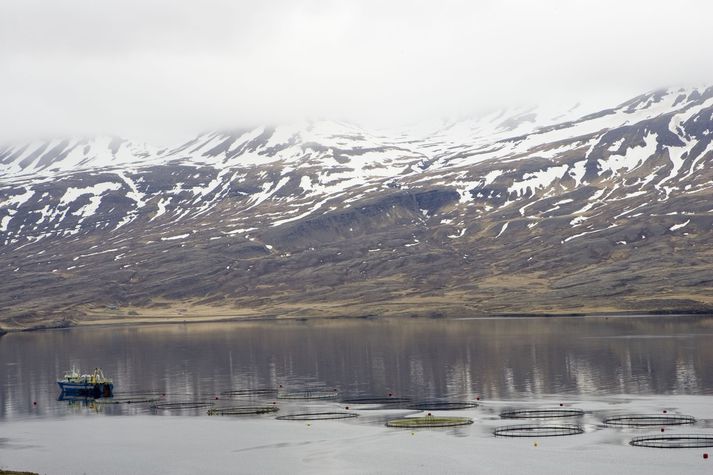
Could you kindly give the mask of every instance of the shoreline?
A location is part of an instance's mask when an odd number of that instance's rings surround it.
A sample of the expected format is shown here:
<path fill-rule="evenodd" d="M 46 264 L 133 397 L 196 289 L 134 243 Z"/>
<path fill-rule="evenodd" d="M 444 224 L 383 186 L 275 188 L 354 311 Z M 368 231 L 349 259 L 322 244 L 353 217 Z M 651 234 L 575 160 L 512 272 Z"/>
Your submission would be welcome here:
<path fill-rule="evenodd" d="M 23 327 L 0 327 L 0 337 L 9 333 L 32 332 L 47 330 L 61 330 L 79 328 L 137 327 L 153 325 L 164 325 L 214 323 L 235 323 L 301 321 L 351 320 L 456 320 L 555 318 L 631 318 L 680 317 L 713 317 L 713 312 L 701 310 L 664 310 L 651 312 L 631 311 L 573 312 L 533 312 L 529 313 L 519 312 L 506 313 L 502 312 L 486 313 L 459 317 L 435 316 L 429 313 L 415 313 L 407 315 L 356 315 L 352 316 L 342 315 L 280 315 L 274 314 L 242 315 L 231 314 L 227 315 L 216 314 L 201 316 L 191 316 L 175 314 L 157 315 L 134 315 L 123 317 L 105 318 L 93 320 L 65 320 L 55 324 L 51 322 Z"/>

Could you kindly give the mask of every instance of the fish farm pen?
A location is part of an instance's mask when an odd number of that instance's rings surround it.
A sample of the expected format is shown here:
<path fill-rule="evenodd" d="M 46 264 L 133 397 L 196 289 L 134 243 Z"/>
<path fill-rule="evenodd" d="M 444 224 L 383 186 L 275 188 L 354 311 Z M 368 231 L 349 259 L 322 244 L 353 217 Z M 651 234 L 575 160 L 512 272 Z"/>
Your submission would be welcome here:
<path fill-rule="evenodd" d="M 386 424 L 387 427 L 396 428 L 405 428 L 409 429 L 426 428 L 436 428 L 461 426 L 473 424 L 473 420 L 471 418 L 463 417 L 437 417 L 428 415 L 430 416 L 418 417 L 414 417 L 395 419 L 389 420 Z"/>
<path fill-rule="evenodd" d="M 259 388 L 255 389 L 248 389 L 230 390 L 219 393 L 224 396 L 234 397 L 238 398 L 243 397 L 277 397 L 278 393 L 278 389 L 268 388 Z"/>
<path fill-rule="evenodd" d="M 405 404 L 411 402 L 411 399 L 402 397 L 361 397 L 357 398 L 345 399 L 339 401 L 344 404 L 361 405 L 396 405 Z"/>
<path fill-rule="evenodd" d="M 214 408 L 208 410 L 207 414 L 212 416 L 223 415 L 260 415 L 278 412 L 279 408 L 275 406 L 240 406 L 236 407 Z"/>
<path fill-rule="evenodd" d="M 609 417 L 603 421 L 604 425 L 615 427 L 641 427 L 664 426 L 683 425 L 694 424 L 697 420 L 693 417 L 684 415 L 666 414 L 656 414 L 652 415 L 632 415 Z"/>
<path fill-rule="evenodd" d="M 629 445 L 640 447 L 677 449 L 675 448 L 704 448 L 713 447 L 713 434 L 670 434 L 668 435 L 653 435 L 636 437 L 630 441 Z"/>
<path fill-rule="evenodd" d="M 580 417 L 584 415 L 584 411 L 579 409 L 540 409 L 538 410 L 515 410 L 502 412 L 499 417 L 506 419 L 536 419 L 559 418 Z"/>
<path fill-rule="evenodd" d="M 435 401 L 427 401 L 425 402 L 419 402 L 407 405 L 407 408 L 417 410 L 463 410 L 478 407 L 478 404 L 473 402 L 457 402 Z"/>
<path fill-rule="evenodd" d="M 521 425 L 514 425 L 497 427 L 493 433 L 496 437 L 548 437 L 567 436 L 583 434 L 584 430 L 580 425 L 561 424 L 557 425 L 553 424 L 523 424 Z"/>
<path fill-rule="evenodd" d="M 277 399 L 294 400 L 314 400 L 333 399 L 337 399 L 339 393 L 335 390 L 331 391 L 302 391 L 298 392 L 278 393 L 277 395 Z"/>
<path fill-rule="evenodd" d="M 152 404 L 150 407 L 156 410 L 180 410 L 197 409 L 206 408 L 214 406 L 214 402 L 200 401 L 187 401 L 185 402 L 164 402 Z"/>
<path fill-rule="evenodd" d="M 147 396 L 136 395 L 132 396 L 128 395 L 126 396 L 116 396 L 109 398 L 104 398 L 96 399 L 95 402 L 97 404 L 112 405 L 110 404 L 130 404 L 153 403 L 157 403 L 163 399 L 159 396 L 155 396 L 145 395 Z"/>
<path fill-rule="evenodd" d="M 428 399 L 415 400 L 405 396 L 383 395 L 364 395 L 340 399 L 338 390 L 323 386 L 285 387 L 231 388 L 220 392 L 205 391 L 204 396 L 194 399 L 195 395 L 183 393 L 170 393 L 147 390 L 116 392 L 113 396 L 92 400 L 98 405 L 116 405 L 116 410 L 122 411 L 119 405 L 136 404 L 138 409 L 148 410 L 157 415 L 174 413 L 186 416 L 265 416 L 281 421 L 325 421 L 358 418 L 361 411 L 403 411 L 400 417 L 392 415 L 378 417 L 379 424 L 395 429 L 431 429 L 460 427 L 475 424 L 472 417 L 455 417 L 434 412 L 464 410 L 471 416 L 485 403 L 468 400 Z M 520 420 L 520 423 L 489 428 L 493 436 L 499 438 L 534 438 L 570 436 L 584 434 L 585 430 L 579 419 L 587 416 L 591 419 L 594 415 L 578 408 L 565 408 L 561 403 L 559 408 L 501 409 L 498 415 L 502 420 Z M 600 419 L 599 423 L 587 420 L 593 431 L 611 429 L 660 427 L 662 433 L 632 438 L 629 442 L 630 446 L 658 448 L 694 448 L 713 447 L 713 434 L 663 434 L 664 426 L 692 425 L 698 421 L 692 416 L 664 412 L 656 414 L 619 414 Z M 426 416 L 418 416 L 414 411 L 428 411 Z M 281 409 L 286 413 L 276 415 Z M 484 422 L 492 418 L 487 416 Z"/>
<path fill-rule="evenodd" d="M 345 419 L 358 417 L 359 414 L 347 412 L 317 412 L 313 413 L 303 413 L 289 414 L 276 417 L 277 420 L 300 421 L 332 420 L 341 419 Z"/>

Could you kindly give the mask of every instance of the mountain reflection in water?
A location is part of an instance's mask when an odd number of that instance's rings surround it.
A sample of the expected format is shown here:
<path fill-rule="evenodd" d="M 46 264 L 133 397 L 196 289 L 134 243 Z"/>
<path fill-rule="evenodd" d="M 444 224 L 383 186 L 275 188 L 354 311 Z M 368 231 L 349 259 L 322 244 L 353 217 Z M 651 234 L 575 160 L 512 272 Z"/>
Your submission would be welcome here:
<path fill-rule="evenodd" d="M 461 320 L 336 320 L 185 324 L 126 327 L 100 327 L 7 334 L 0 339 L 0 417 L 22 417 L 31 415 L 60 416 L 71 409 L 57 402 L 58 389 L 54 380 L 73 364 L 87 370 L 99 366 L 114 380 L 116 391 L 146 391 L 183 395 L 188 398 L 212 398 L 229 389 L 279 387 L 300 390 L 305 387 L 338 389 L 343 397 L 401 395 L 421 399 L 513 398 L 554 394 L 578 395 L 647 394 L 713 394 L 713 319 L 704 317 L 588 318 L 544 318 Z"/>

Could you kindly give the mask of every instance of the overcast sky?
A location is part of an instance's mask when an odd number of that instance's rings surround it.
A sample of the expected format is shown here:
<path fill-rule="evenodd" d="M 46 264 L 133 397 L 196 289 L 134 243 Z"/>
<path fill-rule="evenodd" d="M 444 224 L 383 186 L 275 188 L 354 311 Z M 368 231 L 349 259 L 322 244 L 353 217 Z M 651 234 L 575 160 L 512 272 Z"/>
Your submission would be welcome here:
<path fill-rule="evenodd" d="M 22 139 L 41 135 L 111 133 L 163 144 L 211 128 L 236 128 L 268 122 L 277 124 L 306 117 L 341 118 L 378 126 L 475 113 L 498 105 L 584 100 L 615 102 L 660 86 L 699 83 L 713 84 L 713 52 L 710 21 L 713 16 L 713 2 L 706 0 L 468 0 L 349 0 L 337 1 L 307 0 L 258 1 L 226 0 L 121 0 L 0 0 L 0 141 Z"/>

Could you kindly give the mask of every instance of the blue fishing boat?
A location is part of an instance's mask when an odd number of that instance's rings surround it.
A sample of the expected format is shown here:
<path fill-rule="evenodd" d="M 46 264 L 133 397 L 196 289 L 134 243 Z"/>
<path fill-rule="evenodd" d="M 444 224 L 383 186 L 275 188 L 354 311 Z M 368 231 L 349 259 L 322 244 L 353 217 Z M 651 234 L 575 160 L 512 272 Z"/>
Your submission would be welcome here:
<path fill-rule="evenodd" d="M 74 395 L 97 398 L 106 397 L 112 397 L 113 389 L 113 383 L 111 379 L 105 377 L 101 369 L 97 367 L 91 374 L 81 374 L 77 369 L 73 368 L 72 370 L 65 372 L 63 378 L 56 380 L 59 386 L 63 395 Z"/>

